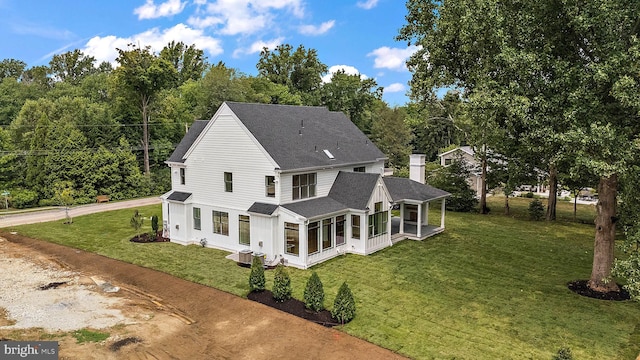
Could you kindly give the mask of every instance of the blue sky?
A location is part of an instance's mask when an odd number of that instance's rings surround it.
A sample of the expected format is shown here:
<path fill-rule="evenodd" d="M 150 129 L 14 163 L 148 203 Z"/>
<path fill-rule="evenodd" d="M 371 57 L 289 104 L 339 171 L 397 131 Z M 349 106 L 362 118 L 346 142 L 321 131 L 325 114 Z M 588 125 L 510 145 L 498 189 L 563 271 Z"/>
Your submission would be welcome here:
<path fill-rule="evenodd" d="M 260 50 L 265 46 L 272 49 L 279 44 L 288 43 L 295 47 L 300 45 L 317 50 L 320 60 L 333 71 L 342 68 L 349 73 L 358 73 L 369 78 L 373 78 L 385 89 L 383 99 L 392 106 L 406 104 L 406 93 L 411 75 L 404 65 L 405 59 L 417 49 L 394 39 L 400 28 L 405 22 L 406 9 L 403 1 L 397 0 L 125 0 L 100 1 L 60 0 L 0 0 L 0 59 L 12 58 L 22 60 L 30 66 L 47 65 L 53 55 L 66 52 L 77 48 L 101 61 L 113 62 L 117 54 L 116 48 L 125 48 L 129 42 L 143 46 L 150 45 L 156 52 L 173 40 L 195 45 L 204 50 L 210 64 L 220 61 L 247 74 L 255 75 Z"/>

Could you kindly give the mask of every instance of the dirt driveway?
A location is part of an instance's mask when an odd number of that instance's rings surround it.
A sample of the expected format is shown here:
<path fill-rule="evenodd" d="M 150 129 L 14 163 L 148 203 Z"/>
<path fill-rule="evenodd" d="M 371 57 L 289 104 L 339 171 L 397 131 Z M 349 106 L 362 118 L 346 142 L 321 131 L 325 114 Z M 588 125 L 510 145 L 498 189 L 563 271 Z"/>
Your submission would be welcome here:
<path fill-rule="evenodd" d="M 121 298 L 122 303 L 119 307 L 131 321 L 107 329 L 112 337 L 101 343 L 76 344 L 74 339 L 67 336 L 60 339 L 60 359 L 350 359 L 403 359 L 399 355 L 334 329 L 325 328 L 254 302 L 208 287 L 185 281 L 157 271 L 144 268 L 83 251 L 7 233 L 0 233 L 7 241 L 0 243 L 0 257 L 13 256 L 58 267 L 62 271 L 79 272 L 83 277 L 96 276 L 122 289 L 108 296 Z M 142 341 L 124 346 L 115 352 L 109 348 L 115 340 L 136 337 Z M 10 338 L 17 333 L 0 328 L 0 338 Z M 27 340 L 30 334 L 38 334 L 37 328 L 20 332 Z"/>

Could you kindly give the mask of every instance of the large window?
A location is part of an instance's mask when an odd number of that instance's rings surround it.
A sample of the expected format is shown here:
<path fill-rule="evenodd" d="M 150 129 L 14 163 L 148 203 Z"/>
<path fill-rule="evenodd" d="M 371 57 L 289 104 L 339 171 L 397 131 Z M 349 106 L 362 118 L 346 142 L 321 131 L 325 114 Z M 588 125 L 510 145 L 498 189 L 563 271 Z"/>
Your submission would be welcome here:
<path fill-rule="evenodd" d="M 345 216 L 343 215 L 341 216 L 337 216 L 336 219 L 336 244 L 337 246 L 342 245 L 345 243 Z"/>
<path fill-rule="evenodd" d="M 325 250 L 332 247 L 333 246 L 332 235 L 333 222 L 333 218 L 328 218 L 330 219 L 324 219 L 322 222 L 322 249 Z"/>
<path fill-rule="evenodd" d="M 285 246 L 285 253 L 293 255 L 299 255 L 299 224 L 285 222 L 284 225 L 286 243 Z"/>
<path fill-rule="evenodd" d="M 229 227 L 229 221 L 227 212 L 222 212 L 213 210 L 213 232 L 217 234 L 228 235 Z"/>
<path fill-rule="evenodd" d="M 308 245 L 308 253 L 309 255 L 317 253 L 319 250 L 319 231 L 320 223 L 316 221 L 317 222 L 312 222 L 308 224 L 308 233 L 307 237 Z"/>
<path fill-rule="evenodd" d="M 239 243 L 243 245 L 250 245 L 250 217 L 246 215 L 239 215 Z"/>
<path fill-rule="evenodd" d="M 360 166 L 362 167 L 355 167 L 353 170 L 354 172 L 358 172 L 362 173 L 366 172 L 366 167 L 364 166 Z"/>
<path fill-rule="evenodd" d="M 275 197 L 275 177 L 273 176 L 265 176 L 265 180 L 266 196 L 269 197 Z"/>
<path fill-rule="evenodd" d="M 355 239 L 360 239 L 360 231 L 361 217 L 358 215 L 351 215 L 352 238 Z"/>
<path fill-rule="evenodd" d="M 199 208 L 194 207 L 193 210 L 193 223 L 194 229 L 199 230 L 201 230 L 201 209 Z"/>
<path fill-rule="evenodd" d="M 181 185 L 185 185 L 186 183 L 186 172 L 185 168 L 180 168 L 179 173 L 180 171 L 180 183 Z"/>
<path fill-rule="evenodd" d="M 387 232 L 387 228 L 388 212 L 382 208 L 382 202 L 377 202 L 374 207 L 375 213 L 370 215 L 368 219 L 369 221 L 369 238 L 383 234 Z"/>
<path fill-rule="evenodd" d="M 224 178 L 225 188 L 225 192 L 232 192 L 233 190 L 233 178 L 232 173 L 228 172 L 224 172 Z"/>
<path fill-rule="evenodd" d="M 307 174 L 293 175 L 293 181 L 292 196 L 293 200 L 308 198 L 316 196 L 316 173 L 311 173 Z"/>

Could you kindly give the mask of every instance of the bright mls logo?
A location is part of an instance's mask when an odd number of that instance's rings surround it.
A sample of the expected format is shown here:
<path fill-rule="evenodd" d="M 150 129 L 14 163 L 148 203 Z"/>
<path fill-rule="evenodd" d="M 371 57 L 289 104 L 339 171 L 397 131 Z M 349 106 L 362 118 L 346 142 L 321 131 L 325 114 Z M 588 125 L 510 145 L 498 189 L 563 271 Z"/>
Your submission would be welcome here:
<path fill-rule="evenodd" d="M 21 359 L 40 360 L 58 360 L 58 341 L 2 341 L 0 344 L 0 359 L 7 360 Z"/>

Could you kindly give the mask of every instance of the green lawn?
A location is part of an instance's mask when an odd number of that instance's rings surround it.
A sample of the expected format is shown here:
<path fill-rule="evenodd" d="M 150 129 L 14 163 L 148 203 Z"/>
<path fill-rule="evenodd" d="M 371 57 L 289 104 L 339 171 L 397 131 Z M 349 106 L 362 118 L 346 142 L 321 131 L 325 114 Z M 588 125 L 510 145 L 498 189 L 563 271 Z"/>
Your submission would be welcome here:
<path fill-rule="evenodd" d="M 553 223 L 526 221 L 528 199 L 511 199 L 512 217 L 503 216 L 503 198 L 490 198 L 491 215 L 447 213 L 446 232 L 422 242 L 405 241 L 370 256 L 345 255 L 314 267 L 324 284 L 326 295 L 325 306 L 330 307 L 342 280 L 349 283 L 357 303 L 357 317 L 344 327 L 344 331 L 416 359 L 550 359 L 560 347 L 569 346 L 575 359 L 634 359 L 640 352 L 640 305 L 632 302 L 607 302 L 576 296 L 565 287 L 570 280 L 589 278 L 592 258 L 594 206 L 580 206 L 577 223 L 572 221 L 572 204 L 560 202 L 557 216 L 564 221 Z M 247 296 L 249 271 L 225 259 L 226 252 L 194 246 L 183 246 L 167 243 L 137 244 L 127 241 L 134 234 L 128 223 L 133 210 L 123 210 L 75 218 L 74 225 L 68 226 L 61 222 L 15 227 L 18 233 L 83 249 L 163 271 L 241 296 Z M 312 272 L 289 268 L 295 297 L 301 299 L 305 283 Z M 144 217 L 160 213 L 160 206 L 139 208 Z M 271 288 L 273 272 L 267 271 L 267 287 Z"/>

